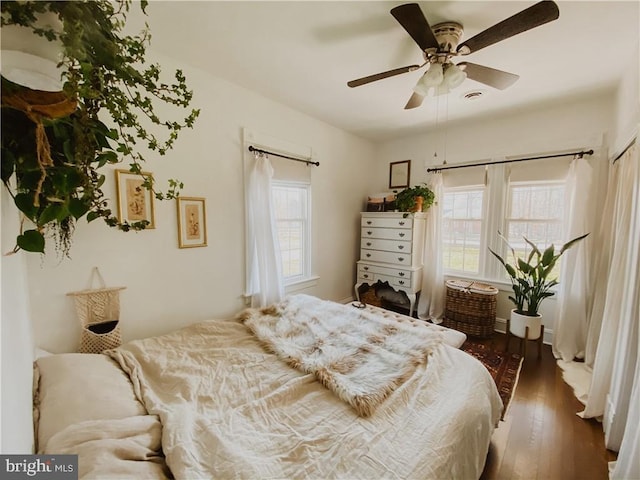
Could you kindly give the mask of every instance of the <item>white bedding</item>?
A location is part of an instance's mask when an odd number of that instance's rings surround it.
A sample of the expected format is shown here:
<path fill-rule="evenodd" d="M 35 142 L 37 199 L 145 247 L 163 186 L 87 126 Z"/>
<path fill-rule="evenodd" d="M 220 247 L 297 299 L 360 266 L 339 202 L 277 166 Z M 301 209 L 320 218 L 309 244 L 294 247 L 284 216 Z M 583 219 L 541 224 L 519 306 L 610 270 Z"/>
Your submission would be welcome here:
<path fill-rule="evenodd" d="M 442 344 L 430 355 L 426 364 L 418 365 L 414 373 L 382 403 L 370 418 L 359 417 L 352 408 L 320 384 L 313 375 L 299 372 L 265 351 L 244 325 L 235 320 L 200 323 L 163 336 L 132 342 L 108 353 L 130 375 L 136 393 L 150 415 L 158 415 L 162 424 L 162 446 L 168 466 L 177 479 L 243 478 L 250 479 L 286 478 L 328 478 L 471 479 L 479 477 L 483 468 L 492 432 L 500 417 L 502 404 L 492 379 L 482 364 L 464 352 Z"/>

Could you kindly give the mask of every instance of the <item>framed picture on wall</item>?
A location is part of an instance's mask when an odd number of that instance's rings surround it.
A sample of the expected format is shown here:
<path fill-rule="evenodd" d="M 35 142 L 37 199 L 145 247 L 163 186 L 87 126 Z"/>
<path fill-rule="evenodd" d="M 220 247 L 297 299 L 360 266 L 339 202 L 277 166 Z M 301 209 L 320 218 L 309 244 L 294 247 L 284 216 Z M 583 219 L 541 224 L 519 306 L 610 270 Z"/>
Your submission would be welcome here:
<path fill-rule="evenodd" d="M 389 188 L 392 189 L 407 188 L 410 184 L 410 174 L 411 160 L 404 160 L 406 161 L 390 162 L 389 181 Z"/>
<path fill-rule="evenodd" d="M 145 221 L 149 222 L 145 229 L 151 229 L 155 228 L 153 194 L 150 190 L 146 189 L 143 185 L 145 178 L 153 179 L 152 173 L 147 172 L 143 172 L 136 174 L 126 170 L 116 170 L 116 179 L 118 210 L 118 218 L 121 223 L 127 222 L 130 223 Z"/>
<path fill-rule="evenodd" d="M 206 218 L 205 199 L 196 197 L 183 197 L 179 196 L 177 199 L 178 217 L 178 238 L 179 248 L 203 247 L 207 245 Z"/>

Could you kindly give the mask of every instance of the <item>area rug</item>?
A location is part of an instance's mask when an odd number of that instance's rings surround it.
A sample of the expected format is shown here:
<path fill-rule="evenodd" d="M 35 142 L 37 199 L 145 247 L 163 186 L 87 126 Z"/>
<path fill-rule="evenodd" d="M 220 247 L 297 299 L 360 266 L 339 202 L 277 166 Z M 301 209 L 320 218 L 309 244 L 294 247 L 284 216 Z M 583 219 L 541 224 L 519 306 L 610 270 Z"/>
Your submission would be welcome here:
<path fill-rule="evenodd" d="M 467 340 L 462 346 L 461 349 L 479 360 L 488 370 L 495 382 L 500 396 L 503 402 L 503 408 L 501 419 L 503 419 L 507 411 L 508 406 L 511 400 L 517 384 L 522 364 L 523 357 L 516 353 L 511 353 L 494 350 L 488 345 Z"/>

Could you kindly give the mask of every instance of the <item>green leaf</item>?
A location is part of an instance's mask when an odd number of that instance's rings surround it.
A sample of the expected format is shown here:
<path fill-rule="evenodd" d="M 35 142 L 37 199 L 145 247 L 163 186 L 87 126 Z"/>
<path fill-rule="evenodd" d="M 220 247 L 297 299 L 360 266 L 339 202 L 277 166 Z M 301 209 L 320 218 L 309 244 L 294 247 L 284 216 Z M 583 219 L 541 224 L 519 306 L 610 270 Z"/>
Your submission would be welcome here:
<path fill-rule="evenodd" d="M 551 244 L 544 252 L 542 256 L 542 265 L 546 266 L 550 264 L 550 263 L 553 259 L 555 255 L 555 248 L 553 244 Z"/>
<path fill-rule="evenodd" d="M 63 151 L 65 156 L 69 162 L 73 162 L 74 160 L 74 154 L 73 147 L 71 139 L 68 139 L 64 141 L 63 146 Z"/>
<path fill-rule="evenodd" d="M 68 209 L 70 213 L 75 219 L 79 219 L 89 211 L 89 205 L 88 205 L 80 199 L 76 198 L 72 198 L 69 203 Z"/>
<path fill-rule="evenodd" d="M 87 214 L 87 221 L 88 223 L 93 221 L 99 218 L 100 216 L 100 214 L 96 212 L 92 211 Z"/>
<path fill-rule="evenodd" d="M 31 252 L 44 253 L 45 240 L 43 235 L 36 230 L 27 230 L 21 235 L 17 236 L 17 243 L 18 247 L 26 251 Z"/>
<path fill-rule="evenodd" d="M 36 219 L 38 211 L 38 207 L 34 206 L 34 201 L 33 194 L 29 193 L 20 193 L 15 196 L 14 201 L 19 210 L 24 213 L 26 217 L 32 220 Z"/>
<path fill-rule="evenodd" d="M 64 218 L 68 215 L 68 211 L 64 204 L 56 203 L 52 203 L 47 206 L 39 216 L 37 224 L 41 226 L 53 221 L 60 220 Z"/>
<path fill-rule="evenodd" d="M 567 249 L 571 248 L 574 244 L 583 239 L 589 235 L 589 233 L 588 233 L 581 236 L 577 237 L 563 245 L 559 254 L 560 255 L 562 255 Z"/>
<path fill-rule="evenodd" d="M 12 152 L 8 149 L 2 148 L 1 155 L 2 160 L 1 163 L 1 178 L 4 183 L 8 182 L 14 172 L 15 162 L 15 157 Z"/>

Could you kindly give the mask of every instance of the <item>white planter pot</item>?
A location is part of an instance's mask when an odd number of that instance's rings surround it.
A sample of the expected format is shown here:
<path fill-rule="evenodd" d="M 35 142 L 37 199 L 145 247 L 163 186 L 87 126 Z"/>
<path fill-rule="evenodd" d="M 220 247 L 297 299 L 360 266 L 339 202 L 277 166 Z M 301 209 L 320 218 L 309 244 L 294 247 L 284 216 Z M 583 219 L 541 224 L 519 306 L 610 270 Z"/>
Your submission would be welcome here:
<path fill-rule="evenodd" d="M 538 314 L 537 316 L 530 316 L 517 313 L 515 309 L 511 311 L 510 324 L 509 330 L 511 334 L 521 338 L 525 338 L 526 332 L 526 328 L 528 325 L 528 340 L 535 340 L 539 338 L 541 334 L 542 315 Z"/>

